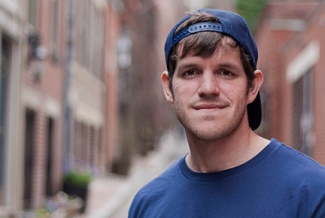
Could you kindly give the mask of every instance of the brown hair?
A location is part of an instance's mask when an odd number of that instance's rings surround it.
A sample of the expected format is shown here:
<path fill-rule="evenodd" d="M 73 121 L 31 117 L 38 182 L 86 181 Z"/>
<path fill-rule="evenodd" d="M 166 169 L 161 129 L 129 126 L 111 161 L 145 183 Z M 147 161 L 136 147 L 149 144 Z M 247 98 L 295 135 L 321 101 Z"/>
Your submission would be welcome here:
<path fill-rule="evenodd" d="M 248 82 L 248 87 L 255 77 L 254 70 L 249 61 L 249 56 L 245 52 L 242 46 L 241 46 L 231 37 L 218 32 L 198 32 L 200 33 L 193 34 L 183 39 L 178 43 L 174 47 L 171 52 L 168 63 L 169 85 L 173 94 L 172 83 L 174 72 L 176 68 L 177 62 L 177 58 L 182 58 L 186 56 L 189 52 L 193 55 L 196 56 L 208 57 L 212 55 L 217 47 L 220 45 L 222 39 L 226 37 L 226 43 L 232 47 L 238 47 L 240 52 L 240 56 L 242 63 Z M 203 22 L 213 22 L 220 23 L 218 19 L 210 14 L 206 13 L 194 12 L 189 19 L 185 21 L 176 29 L 175 34 L 176 34 L 181 30 L 193 24 Z"/>

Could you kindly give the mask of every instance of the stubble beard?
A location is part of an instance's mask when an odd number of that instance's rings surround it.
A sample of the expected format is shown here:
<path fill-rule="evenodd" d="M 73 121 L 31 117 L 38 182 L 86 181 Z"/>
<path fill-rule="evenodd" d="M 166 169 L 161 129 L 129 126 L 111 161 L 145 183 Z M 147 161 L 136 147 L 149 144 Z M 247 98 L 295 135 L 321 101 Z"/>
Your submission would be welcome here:
<path fill-rule="evenodd" d="M 184 106 L 174 95 L 174 109 L 177 117 L 179 121 L 183 126 L 188 134 L 189 134 L 196 140 L 205 142 L 218 141 L 227 137 L 230 137 L 236 130 L 242 122 L 244 118 L 246 111 L 247 106 L 246 105 L 244 99 L 238 105 L 235 109 L 234 113 L 230 117 L 228 120 L 224 120 L 218 124 L 216 123 L 215 128 L 207 130 L 205 126 L 199 126 L 200 124 L 191 118 L 184 110 Z M 212 122 L 218 122 L 220 121 L 216 120 Z"/>

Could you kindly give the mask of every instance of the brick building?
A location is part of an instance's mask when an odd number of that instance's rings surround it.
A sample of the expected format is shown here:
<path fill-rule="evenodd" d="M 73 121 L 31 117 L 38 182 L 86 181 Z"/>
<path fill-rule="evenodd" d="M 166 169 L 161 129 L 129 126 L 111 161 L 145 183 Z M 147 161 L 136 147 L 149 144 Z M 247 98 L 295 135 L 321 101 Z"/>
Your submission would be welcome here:
<path fill-rule="evenodd" d="M 64 171 L 74 170 L 91 172 L 95 176 L 103 175 L 108 171 L 112 157 L 112 147 L 117 145 L 116 116 L 118 112 L 116 105 L 116 67 L 114 60 L 115 47 L 113 46 L 117 39 L 113 32 L 118 32 L 118 22 L 112 5 L 103 0 L 91 1 L 87 0 L 69 1 L 58 0 L 52 1 L 45 1 L 31 0 L 29 9 L 30 23 L 32 27 L 30 46 L 34 46 L 32 39 L 39 43 L 30 52 L 32 56 L 28 59 L 28 69 L 24 76 L 24 85 L 23 96 L 26 116 L 25 121 L 25 172 L 30 172 L 25 174 L 25 183 L 30 181 L 25 187 L 25 199 L 31 199 L 26 207 L 36 208 L 41 206 L 46 196 L 50 196 L 62 188 L 62 178 Z M 36 56 L 48 54 L 45 58 Z M 106 121 L 110 122 L 107 126 Z"/>
<path fill-rule="evenodd" d="M 95 1 L 82 0 L 80 1 L 71 1 L 69 8 L 70 21 L 68 27 L 67 63 L 67 70 L 68 78 L 66 78 L 66 122 L 65 126 L 67 134 L 65 140 L 66 145 L 65 158 L 65 164 L 68 169 L 91 170 L 93 172 L 103 173 L 105 164 L 105 143 L 104 139 L 105 123 L 105 103 L 106 89 L 104 77 L 104 55 L 105 23 L 105 9 L 107 5 L 106 1 L 99 0 Z"/>
<path fill-rule="evenodd" d="M 24 55 L 24 69 L 22 72 L 22 103 L 23 145 L 23 180 L 22 184 L 23 192 L 23 207 L 26 209 L 40 207 L 45 200 L 46 196 L 51 196 L 55 193 L 60 190 L 63 170 L 62 163 L 64 150 L 62 144 L 63 136 L 64 108 L 64 98 L 65 58 L 65 20 L 64 18 L 66 5 L 64 1 L 60 0 L 52 1 L 44 1 L 30 0 L 27 6 L 28 22 L 28 48 L 27 55 Z"/>
<path fill-rule="evenodd" d="M 120 6 L 118 1 L 112 1 L 105 9 L 105 24 L 104 53 L 103 59 L 104 61 L 103 69 L 106 88 L 106 96 L 104 101 L 105 111 L 105 118 L 106 124 L 103 137 L 106 142 L 105 147 L 105 159 L 103 163 L 106 169 L 105 172 L 112 172 L 112 163 L 118 149 L 120 145 L 119 140 L 119 79 L 117 63 L 117 50 L 116 45 L 119 39 L 121 28 L 119 17 Z"/>
<path fill-rule="evenodd" d="M 25 49 L 25 44 L 27 37 L 25 30 L 26 26 L 26 15 L 24 9 L 26 5 L 25 1 L 16 0 L 8 1 L 1 0 L 0 3 L 0 40 L 1 54 L 0 63 L 1 67 L 0 76 L 0 217 L 6 217 L 17 213 L 21 204 L 21 190 L 18 182 L 22 180 L 21 173 L 21 138 L 17 136 L 21 135 L 20 127 L 20 98 L 21 70 L 24 60 L 22 53 Z"/>
<path fill-rule="evenodd" d="M 37 209 L 44 205 L 47 198 L 62 190 L 63 177 L 65 172 L 71 170 L 81 170 L 91 172 L 94 176 L 104 175 L 111 170 L 111 164 L 114 152 L 113 148 L 118 146 L 118 107 L 116 49 L 120 24 L 118 19 L 119 1 L 93 0 L 66 1 L 62 0 L 43 1 L 39 0 L 20 1 L 16 0 L 1 0 L 0 4 L 1 50 L 2 48 L 1 64 L 0 101 L 0 217 L 22 217 L 22 210 Z"/>
<path fill-rule="evenodd" d="M 159 137 L 168 119 L 162 119 L 161 113 L 166 113 L 161 109 L 160 92 L 160 80 L 158 67 L 161 60 L 156 57 L 157 53 L 157 11 L 156 2 L 151 0 L 145 1 L 124 0 L 119 2 L 120 8 L 119 18 L 121 26 L 121 30 L 118 35 L 119 39 L 117 45 L 117 63 L 119 75 L 119 121 L 120 136 L 118 140 L 121 146 L 117 150 L 112 168 L 114 173 L 123 174 L 127 174 L 134 155 L 145 155 L 154 148 L 155 142 Z"/>
<path fill-rule="evenodd" d="M 325 164 L 324 129 L 324 112 L 325 103 L 322 95 L 325 85 L 324 63 L 325 42 L 324 38 L 325 28 L 325 4 L 322 2 L 294 2 L 270 3 L 266 8 L 255 36 L 260 51 L 258 67 L 264 72 L 265 78 L 262 93 L 264 106 L 262 127 L 259 130 L 267 137 L 274 137 L 313 157 L 322 164 Z"/>

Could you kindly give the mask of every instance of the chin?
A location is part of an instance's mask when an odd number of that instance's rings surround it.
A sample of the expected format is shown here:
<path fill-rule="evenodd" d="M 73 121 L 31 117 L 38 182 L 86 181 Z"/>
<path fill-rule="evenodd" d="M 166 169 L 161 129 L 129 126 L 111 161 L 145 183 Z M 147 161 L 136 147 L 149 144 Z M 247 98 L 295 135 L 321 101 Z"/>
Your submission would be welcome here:
<path fill-rule="evenodd" d="M 219 130 L 216 128 L 209 128 L 205 130 L 200 129 L 200 130 L 187 129 L 187 131 L 191 136 L 197 140 L 204 141 L 217 141 L 222 139 L 230 135 L 232 131 L 225 131 L 225 129 L 221 130 Z"/>

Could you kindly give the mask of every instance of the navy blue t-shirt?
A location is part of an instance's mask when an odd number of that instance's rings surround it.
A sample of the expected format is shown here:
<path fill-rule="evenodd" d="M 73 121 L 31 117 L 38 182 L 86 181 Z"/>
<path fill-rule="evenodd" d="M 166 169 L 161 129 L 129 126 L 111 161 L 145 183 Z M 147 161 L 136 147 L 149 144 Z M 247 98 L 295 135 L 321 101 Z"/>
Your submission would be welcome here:
<path fill-rule="evenodd" d="M 307 156 L 273 139 L 269 145 L 253 158 L 240 166 L 220 172 L 212 173 L 197 173 L 190 170 L 185 161 L 185 157 L 181 159 L 159 176 L 143 187 L 136 195 L 129 210 L 129 218 L 214 218 L 218 217 L 227 218 L 310 218 L 325 218 L 325 168 Z"/>

